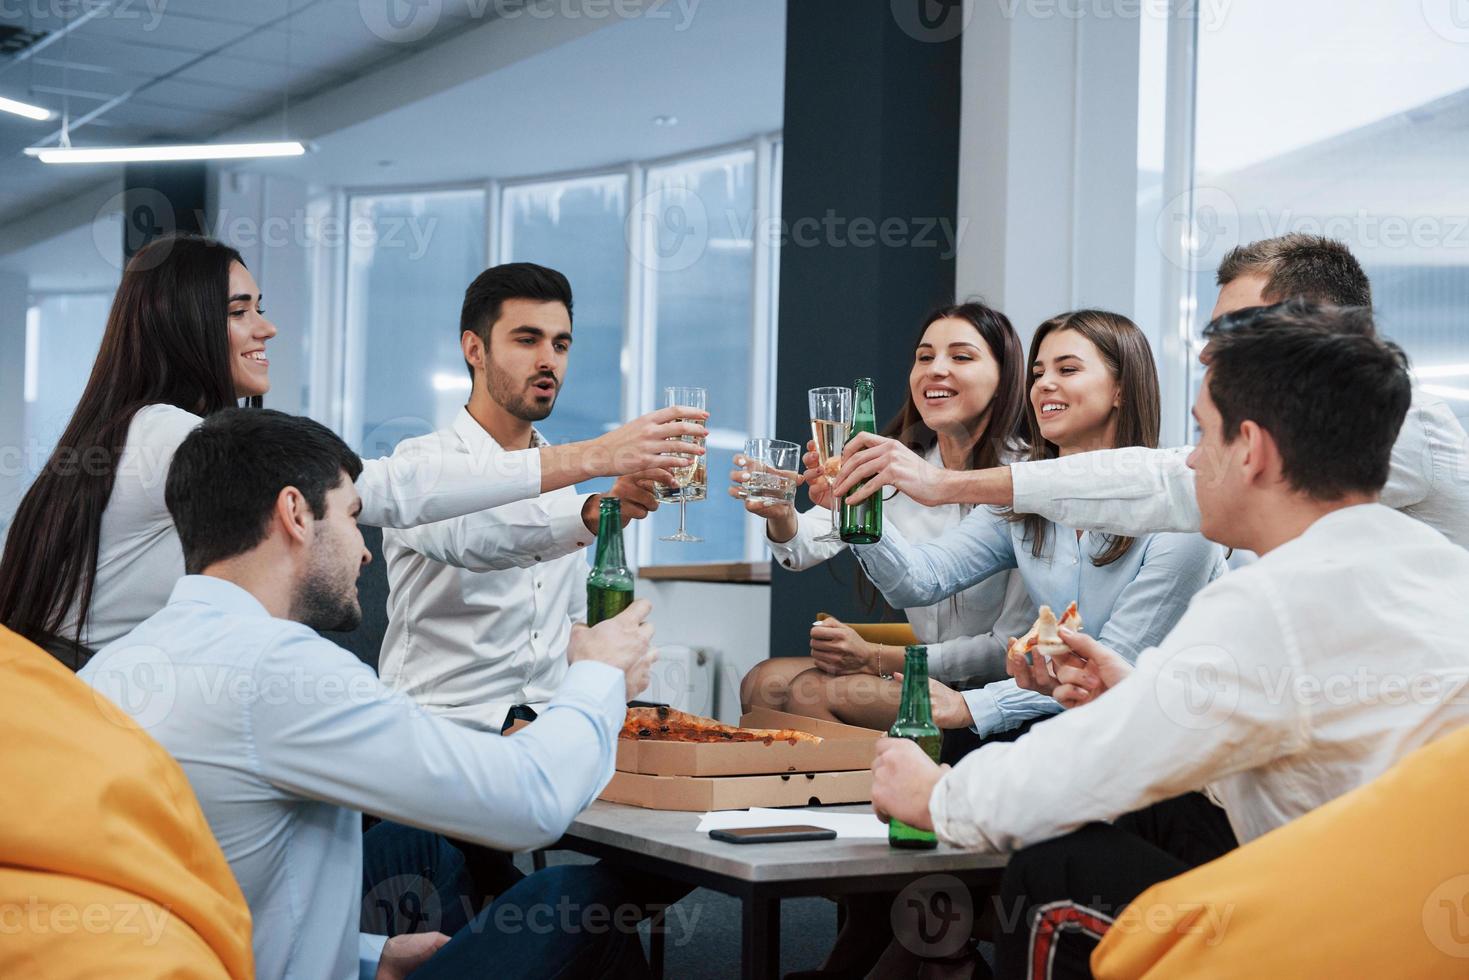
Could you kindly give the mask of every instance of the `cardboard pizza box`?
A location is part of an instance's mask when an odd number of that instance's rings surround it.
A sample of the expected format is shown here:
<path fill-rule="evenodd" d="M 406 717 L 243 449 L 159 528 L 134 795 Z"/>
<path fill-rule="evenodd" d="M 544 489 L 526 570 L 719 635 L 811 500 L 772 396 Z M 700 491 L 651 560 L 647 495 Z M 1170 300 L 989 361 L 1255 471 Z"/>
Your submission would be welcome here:
<path fill-rule="evenodd" d="M 870 770 L 877 740 L 884 734 L 879 731 L 819 720 L 767 709 L 757 709 L 742 716 L 741 728 L 792 729 L 816 734 L 824 740 L 818 744 L 777 742 L 689 743 L 618 739 L 616 769 L 622 772 L 662 776 L 727 776 L 793 773 L 820 773 Z"/>
<path fill-rule="evenodd" d="M 701 812 L 752 807 L 808 806 L 866 802 L 870 801 L 872 772 L 860 771 L 705 777 L 660 776 L 617 771 L 599 798 L 606 801 L 657 809 Z"/>

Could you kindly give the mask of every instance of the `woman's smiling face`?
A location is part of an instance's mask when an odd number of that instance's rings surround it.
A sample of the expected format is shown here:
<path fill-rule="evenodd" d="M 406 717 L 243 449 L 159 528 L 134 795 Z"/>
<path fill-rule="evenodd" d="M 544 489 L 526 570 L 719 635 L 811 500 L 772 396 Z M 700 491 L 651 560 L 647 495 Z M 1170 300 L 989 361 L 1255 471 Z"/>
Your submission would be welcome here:
<path fill-rule="evenodd" d="M 910 377 L 911 396 L 924 423 L 934 431 L 974 430 L 988 414 L 999 383 L 1000 368 L 990 347 L 973 324 L 960 317 L 947 317 L 934 322 L 925 331 L 916 350 Z"/>
<path fill-rule="evenodd" d="M 277 329 L 264 315 L 259 288 L 249 271 L 241 263 L 231 263 L 229 274 L 227 318 L 231 369 L 236 399 L 264 395 L 270 389 L 269 362 L 265 353 L 266 342 L 277 334 Z"/>
<path fill-rule="evenodd" d="M 1063 450 L 1110 447 L 1115 441 L 1116 418 L 1120 394 L 1118 381 L 1095 344 L 1076 330 L 1062 328 L 1052 331 L 1042 339 L 1032 371 L 1030 399 L 1043 438 Z"/>

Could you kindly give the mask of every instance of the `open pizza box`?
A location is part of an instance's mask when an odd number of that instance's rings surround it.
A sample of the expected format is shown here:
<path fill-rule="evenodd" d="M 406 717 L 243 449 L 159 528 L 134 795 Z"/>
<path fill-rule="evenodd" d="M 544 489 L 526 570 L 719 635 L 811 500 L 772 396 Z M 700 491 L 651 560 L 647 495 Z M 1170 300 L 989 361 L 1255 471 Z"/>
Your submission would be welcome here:
<path fill-rule="evenodd" d="M 618 739 L 616 769 L 621 772 L 655 776 L 742 776 L 768 774 L 854 772 L 869 770 L 882 732 L 765 709 L 756 709 L 742 716 L 740 727 L 762 729 L 794 729 L 822 737 L 820 744 L 776 742 L 698 743 Z M 763 803 L 746 803 L 741 805 L 783 805 Z"/>

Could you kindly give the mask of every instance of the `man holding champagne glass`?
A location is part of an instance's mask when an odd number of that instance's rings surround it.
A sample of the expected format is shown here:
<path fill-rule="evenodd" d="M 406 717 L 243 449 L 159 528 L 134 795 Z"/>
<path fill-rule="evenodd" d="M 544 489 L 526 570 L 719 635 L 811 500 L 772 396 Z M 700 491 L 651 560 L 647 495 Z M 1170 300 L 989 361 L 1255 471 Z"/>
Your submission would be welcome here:
<path fill-rule="evenodd" d="M 601 514 L 601 494 L 581 495 L 570 487 L 491 511 L 384 536 L 383 548 L 390 586 L 389 617 L 380 664 L 382 679 L 436 713 L 473 728 L 498 731 L 549 701 L 567 670 L 566 651 L 573 622 L 585 620 L 587 564 L 582 552 L 596 540 Z M 470 400 L 443 438 L 465 443 L 488 456 L 545 443 L 533 426 L 550 415 L 566 375 L 572 341 L 572 293 L 563 274 L 531 263 L 514 263 L 485 270 L 466 290 L 460 326 L 461 348 L 474 381 Z M 706 413 L 700 405 L 674 404 L 605 434 L 606 450 L 617 453 L 619 441 L 635 437 L 680 440 L 680 456 L 702 471 Z M 678 483 L 675 466 L 618 479 L 607 496 L 620 498 L 620 522 L 642 518 L 659 507 L 659 494 Z"/>

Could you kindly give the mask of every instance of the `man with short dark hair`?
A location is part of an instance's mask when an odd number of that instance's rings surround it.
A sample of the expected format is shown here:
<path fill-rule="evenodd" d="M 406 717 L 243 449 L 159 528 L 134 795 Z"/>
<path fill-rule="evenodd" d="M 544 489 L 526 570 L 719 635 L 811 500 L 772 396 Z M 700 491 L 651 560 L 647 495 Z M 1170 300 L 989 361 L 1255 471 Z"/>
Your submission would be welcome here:
<path fill-rule="evenodd" d="M 852 495 L 855 501 L 889 484 L 924 504 L 970 503 L 1012 507 L 1017 513 L 1034 513 L 1071 528 L 1124 535 L 1199 530 L 1199 513 L 1195 495 L 1196 474 L 1184 464 L 1189 450 L 1128 447 L 973 471 L 946 471 L 931 467 L 897 442 L 863 434 L 848 444 L 844 469 L 836 489 L 843 493 L 865 478 L 869 484 Z M 1469 438 L 1451 408 L 1441 399 L 1415 387 L 1411 405 L 1396 439 L 1380 502 L 1432 526 L 1458 545 L 1469 547 Z M 1298 298 L 1334 306 L 1371 306 L 1368 277 L 1345 245 L 1327 238 L 1293 234 L 1236 247 L 1225 257 L 1217 273 L 1220 291 L 1211 320 L 1232 312 Z M 1200 357 L 1207 363 L 1208 347 Z"/>
<path fill-rule="evenodd" d="M 596 540 L 600 496 L 565 488 L 489 511 L 410 529 L 385 531 L 382 546 L 389 580 L 388 621 L 378 668 L 384 681 L 440 716 L 479 729 L 501 732 L 517 717 L 533 717 L 558 688 L 567 669 L 566 647 L 573 623 L 585 619 L 585 548 Z M 561 272 L 525 261 L 492 267 L 479 275 L 466 290 L 459 327 L 461 348 L 473 382 L 470 398 L 448 429 L 423 437 L 486 458 L 547 444 L 533 425 L 550 415 L 567 374 L 573 339 L 572 287 Z M 620 479 L 608 493 L 621 499 L 624 523 L 657 509 L 653 480 L 674 481 L 670 472 L 651 471 Z M 686 417 L 704 419 L 708 414 L 690 410 Z"/>
<path fill-rule="evenodd" d="M 182 544 L 187 571 L 164 608 L 98 653 L 78 676 L 118 703 L 180 762 L 251 908 L 257 976 L 347 979 L 364 967 L 381 980 L 486 974 L 603 976 L 642 966 L 636 933 L 587 928 L 594 906 L 604 924 L 622 889 L 615 876 L 600 867 L 551 868 L 519 882 L 482 910 L 464 907 L 461 858 L 436 835 L 395 825 L 393 853 L 376 855 L 381 887 L 368 897 L 396 909 L 398 897 L 413 891 L 417 918 L 390 940 L 358 935 L 364 891 L 361 811 L 493 847 L 518 850 L 552 844 L 609 780 L 626 701 L 645 687 L 653 655 L 645 600 L 604 624 L 572 633 L 564 681 L 537 721 L 511 739 L 445 722 L 383 686 L 367 666 L 314 631 L 352 628 L 361 618 L 355 579 L 370 558 L 355 519 L 362 504 L 352 483 L 362 463 L 339 438 L 316 422 L 263 409 L 231 409 L 209 416 L 178 447 L 168 475 L 165 498 Z M 564 904 L 586 916 L 569 927 L 502 933 L 496 915 Z"/>
<path fill-rule="evenodd" d="M 1072 708 L 1012 743 L 983 745 L 946 774 L 910 742 L 890 740 L 874 762 L 873 806 L 958 846 L 988 851 L 1020 851 L 1007 870 L 1000 908 L 1022 917 L 999 941 L 1002 976 L 1023 976 L 1028 963 L 1047 963 L 1053 976 L 1083 976 L 1090 947 L 1123 906 L 1148 886 L 1206 860 L 1193 833 L 1209 823 L 1178 818 L 1180 809 L 1205 805 L 1195 791 L 1206 790 L 1223 808 L 1237 840 L 1247 842 L 1374 778 L 1411 751 L 1469 722 L 1469 603 L 1469 554 L 1426 526 L 1378 503 L 1396 434 L 1413 395 L 1402 352 L 1372 336 L 1369 312 L 1292 303 L 1227 315 L 1210 329 L 1211 358 L 1194 412 L 1203 437 L 1187 461 L 1196 473 L 1203 534 L 1219 543 L 1260 553 L 1259 562 L 1231 572 L 1197 594 L 1173 632 L 1131 664 L 1090 637 L 1063 629 L 1061 637 L 1072 653 L 1052 661 L 1054 678 L 1041 660 L 1016 676 Z"/>

